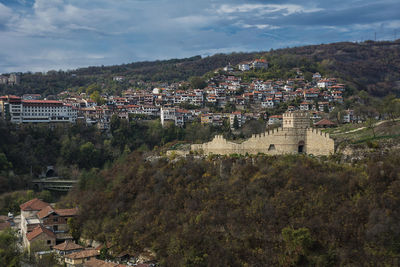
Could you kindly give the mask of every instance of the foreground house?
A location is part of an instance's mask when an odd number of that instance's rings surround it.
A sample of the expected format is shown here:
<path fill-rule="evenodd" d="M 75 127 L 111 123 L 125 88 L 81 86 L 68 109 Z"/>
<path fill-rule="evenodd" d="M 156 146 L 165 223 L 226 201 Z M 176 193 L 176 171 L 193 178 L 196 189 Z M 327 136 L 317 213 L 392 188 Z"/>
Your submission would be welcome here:
<path fill-rule="evenodd" d="M 55 245 L 56 241 L 56 235 L 50 230 L 41 225 L 38 225 L 37 227 L 30 232 L 25 235 L 23 239 L 24 245 L 24 247 L 28 249 L 29 252 L 32 246 L 35 242 L 40 242 L 46 246 L 47 246 L 48 250 L 49 250 Z"/>
<path fill-rule="evenodd" d="M 80 266 L 86 262 L 92 259 L 96 259 L 96 257 L 100 255 L 99 251 L 95 249 L 87 249 L 81 251 L 72 253 L 65 256 L 65 262 L 67 267 Z"/>
<path fill-rule="evenodd" d="M 111 262 L 107 262 L 102 260 L 94 259 L 90 259 L 90 260 L 84 263 L 83 266 L 86 267 L 126 267 L 127 265 L 120 264 Z M 138 265 L 134 265 L 137 267 L 148 267 L 149 265 L 140 264 Z"/>
<path fill-rule="evenodd" d="M 67 240 L 65 242 L 57 245 L 53 247 L 53 249 L 58 255 L 63 256 L 67 255 L 84 250 L 84 247 L 80 246 L 79 244 L 75 244 L 73 241 Z"/>
<path fill-rule="evenodd" d="M 50 249 L 56 245 L 64 242 L 67 240 L 72 240 L 72 236 L 69 234 L 68 219 L 75 217 L 77 214 L 77 209 L 55 209 L 48 203 L 36 198 L 20 205 L 21 211 L 21 232 L 24 248 L 29 248 L 33 241 L 40 240 L 44 241 L 46 245 L 48 245 Z"/>

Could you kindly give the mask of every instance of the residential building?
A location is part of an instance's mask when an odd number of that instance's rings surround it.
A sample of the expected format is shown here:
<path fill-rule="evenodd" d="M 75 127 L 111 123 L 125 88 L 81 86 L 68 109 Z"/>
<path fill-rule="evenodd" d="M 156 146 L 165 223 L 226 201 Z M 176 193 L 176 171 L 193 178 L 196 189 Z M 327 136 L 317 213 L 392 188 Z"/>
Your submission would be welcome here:
<path fill-rule="evenodd" d="M 25 94 L 22 96 L 22 100 L 39 100 L 41 99 L 41 95 L 39 94 Z"/>
<path fill-rule="evenodd" d="M 127 265 L 119 264 L 120 263 L 109 262 L 93 258 L 83 264 L 83 267 L 127 267 Z M 135 267 L 150 267 L 150 265 L 148 264 L 135 264 Z"/>
<path fill-rule="evenodd" d="M 20 76 L 17 74 L 14 73 L 10 74 L 10 75 L 8 79 L 8 84 L 14 85 L 18 85 L 20 82 Z"/>
<path fill-rule="evenodd" d="M 1 75 L 0 76 L 0 84 L 7 84 L 8 82 L 8 77 Z"/>
<path fill-rule="evenodd" d="M 66 240 L 65 242 L 57 245 L 53 247 L 53 251 L 54 249 L 58 255 L 63 256 L 73 253 L 78 252 L 84 250 L 84 248 L 70 240 Z"/>
<path fill-rule="evenodd" d="M 46 240 L 50 240 L 49 247 L 59 244 L 67 240 L 71 240 L 72 236 L 70 235 L 68 225 L 67 223 L 69 218 L 74 218 L 77 214 L 77 209 L 55 209 L 48 203 L 36 198 L 20 205 L 21 213 L 21 233 L 23 240 L 23 245 L 28 248 L 32 242 L 38 239 L 37 237 L 41 235 L 40 240 L 47 238 Z M 35 232 L 34 235 L 30 233 Z"/>
<path fill-rule="evenodd" d="M 250 65 L 247 63 L 241 63 L 243 64 L 239 64 L 239 70 L 242 71 L 249 71 L 250 69 Z"/>
<path fill-rule="evenodd" d="M 270 116 L 268 121 L 268 125 L 277 125 L 282 124 L 282 115 L 273 115 L 271 116 Z"/>
<path fill-rule="evenodd" d="M 9 120 L 13 123 L 45 123 L 64 122 L 75 123 L 77 116 L 77 109 L 70 105 L 64 104 L 62 102 L 53 100 L 23 100 L 19 97 L 13 96 L 2 96 L 0 99 L 0 108 L 3 119 Z"/>
<path fill-rule="evenodd" d="M 267 69 L 268 67 L 268 62 L 264 59 L 257 59 L 252 62 L 252 68 L 257 69 Z"/>
<path fill-rule="evenodd" d="M 39 225 L 30 232 L 26 234 L 23 239 L 23 243 L 24 247 L 28 249 L 29 252 L 31 248 L 31 247 L 35 242 L 39 242 L 43 244 L 40 245 L 45 245 L 50 250 L 56 243 L 56 236 L 53 232 L 42 225 L 39 224 Z"/>
<path fill-rule="evenodd" d="M 81 266 L 86 263 L 86 262 L 96 258 L 96 257 L 100 255 L 99 251 L 95 249 L 86 249 L 81 251 L 72 253 L 67 255 L 65 255 L 65 262 L 67 267 L 70 267 Z"/>

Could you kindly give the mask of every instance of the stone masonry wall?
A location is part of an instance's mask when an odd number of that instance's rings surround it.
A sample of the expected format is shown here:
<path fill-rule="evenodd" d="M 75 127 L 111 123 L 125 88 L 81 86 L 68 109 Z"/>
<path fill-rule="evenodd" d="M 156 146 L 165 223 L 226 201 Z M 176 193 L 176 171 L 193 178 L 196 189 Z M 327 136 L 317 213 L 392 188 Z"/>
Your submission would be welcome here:
<path fill-rule="evenodd" d="M 219 154 L 224 155 L 235 154 L 254 154 L 261 153 L 274 155 L 279 154 L 292 154 L 299 153 L 299 145 L 303 145 L 303 152 L 308 154 L 319 155 L 328 155 L 334 152 L 334 142 L 327 134 L 323 133 L 319 130 L 310 128 L 280 128 L 260 134 L 254 135 L 252 137 L 240 144 L 228 141 L 221 136 L 218 135 L 210 142 L 202 144 L 195 144 L 191 146 L 191 150 L 201 152 L 205 154 Z"/>
<path fill-rule="evenodd" d="M 311 128 L 309 128 L 308 130 L 307 128 L 306 144 L 307 154 L 312 154 L 317 156 L 333 154 L 334 152 L 334 140 L 329 137 L 329 134 L 324 133 L 319 130 Z"/>

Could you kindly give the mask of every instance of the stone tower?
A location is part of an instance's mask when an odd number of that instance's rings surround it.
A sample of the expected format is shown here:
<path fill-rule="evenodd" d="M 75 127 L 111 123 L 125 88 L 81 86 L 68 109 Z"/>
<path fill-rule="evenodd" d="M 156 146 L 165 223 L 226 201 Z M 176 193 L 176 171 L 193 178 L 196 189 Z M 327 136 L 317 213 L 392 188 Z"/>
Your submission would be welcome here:
<path fill-rule="evenodd" d="M 310 127 L 310 120 L 309 115 L 307 112 L 297 111 L 289 111 L 283 114 L 283 128 L 291 128 L 304 129 Z"/>

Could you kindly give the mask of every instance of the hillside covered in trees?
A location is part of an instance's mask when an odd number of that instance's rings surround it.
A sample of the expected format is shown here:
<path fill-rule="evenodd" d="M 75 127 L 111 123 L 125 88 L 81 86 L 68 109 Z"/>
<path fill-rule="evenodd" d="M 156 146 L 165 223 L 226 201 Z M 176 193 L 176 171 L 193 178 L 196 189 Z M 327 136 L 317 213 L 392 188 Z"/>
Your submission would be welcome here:
<path fill-rule="evenodd" d="M 400 154 L 393 151 L 390 156 L 373 155 L 362 163 L 351 165 L 335 163 L 334 159 L 313 159 L 302 155 L 294 156 L 213 157 L 201 159 L 191 158 L 170 159 L 163 157 L 145 159 L 141 153 L 134 153 L 120 160 L 113 166 L 101 171 L 93 170 L 82 175 L 79 185 L 62 203 L 66 206 L 80 205 L 80 214 L 74 233 L 76 238 L 81 237 L 107 242 L 113 253 L 127 252 L 133 255 L 148 248 L 155 252 L 160 263 L 166 266 L 374 266 L 382 265 L 394 266 L 399 264 L 400 248 L 399 211 L 400 197 Z"/>
<path fill-rule="evenodd" d="M 21 95 L 25 93 L 38 93 L 44 96 L 53 95 L 65 90 L 76 90 L 83 87 L 94 86 L 101 88 L 104 92 L 117 93 L 124 89 L 137 86 L 143 82 L 172 83 L 170 82 L 187 81 L 191 77 L 204 75 L 230 63 L 234 65 L 244 61 L 260 58 L 265 58 L 270 62 L 270 68 L 261 76 L 266 77 L 285 78 L 285 74 L 289 72 L 294 68 L 300 68 L 310 79 L 310 73 L 318 71 L 328 76 L 337 77 L 350 84 L 351 89 L 366 91 L 373 96 L 382 97 L 390 93 L 399 94 L 400 68 L 400 41 L 393 41 L 377 42 L 369 41 L 362 43 L 338 43 L 307 46 L 274 50 L 266 52 L 219 54 L 203 58 L 199 56 L 182 59 L 177 59 L 149 62 L 141 62 L 112 66 L 89 67 L 68 71 L 50 71 L 45 74 L 39 73 L 22 73 L 20 85 L 0 85 L 0 94 L 12 94 Z M 113 81 L 114 76 L 125 76 L 125 82 L 121 83 Z"/>

